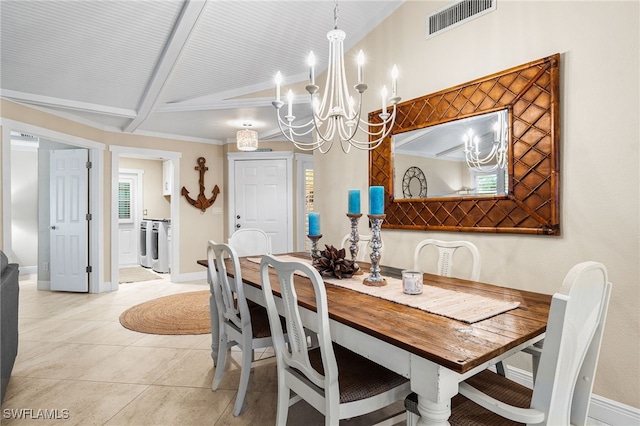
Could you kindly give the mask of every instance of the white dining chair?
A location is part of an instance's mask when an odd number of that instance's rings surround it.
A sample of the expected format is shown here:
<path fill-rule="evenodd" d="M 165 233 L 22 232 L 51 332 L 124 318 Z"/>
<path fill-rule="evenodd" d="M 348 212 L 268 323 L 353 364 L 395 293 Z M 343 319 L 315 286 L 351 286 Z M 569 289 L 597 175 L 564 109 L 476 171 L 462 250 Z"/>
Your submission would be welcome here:
<path fill-rule="evenodd" d="M 425 239 L 417 244 L 414 253 L 414 259 L 413 266 L 415 270 L 420 270 L 420 264 L 421 254 L 424 248 L 431 246 L 436 247 L 438 251 L 437 272 L 438 275 L 450 277 L 453 273 L 454 269 L 454 255 L 456 251 L 462 248 L 468 250 L 471 256 L 471 265 L 470 272 L 465 276 L 458 276 L 461 274 L 454 274 L 459 278 L 464 278 L 475 281 L 479 281 L 481 268 L 481 259 L 479 250 L 475 245 L 467 241 L 444 241 L 433 239 Z"/>
<path fill-rule="evenodd" d="M 271 237 L 264 231 L 257 228 L 242 228 L 237 230 L 229 237 L 228 242 L 229 245 L 234 248 L 239 257 L 252 256 L 267 254 L 271 254 L 272 252 Z"/>
<path fill-rule="evenodd" d="M 487 369 L 459 384 L 459 394 L 452 399 L 452 412 L 449 420 L 450 424 L 500 425 L 518 422 L 530 425 L 584 425 L 587 417 L 612 285 L 608 281 L 606 268 L 599 262 L 584 262 L 574 266 L 567 274 L 558 293 L 553 296 L 549 314 L 544 346 L 541 351 L 538 370 L 534 378 L 534 387 L 530 389 L 488 370 Z M 405 404 L 407 410 L 407 425 L 415 425 L 418 417 L 416 394 L 412 394 Z"/>
<path fill-rule="evenodd" d="M 226 244 L 220 244 L 210 241 L 207 248 L 208 272 L 211 293 L 210 305 L 212 328 L 212 339 L 217 339 L 217 345 L 212 345 L 212 354 L 215 358 L 215 371 L 211 390 L 217 390 L 224 376 L 227 353 L 230 348 L 237 345 L 242 349 L 241 374 L 233 413 L 235 417 L 241 413 L 248 385 L 251 369 L 251 365 L 255 358 L 254 350 L 273 346 L 268 317 L 265 307 L 255 304 L 249 305 L 245 297 L 242 282 L 242 275 L 237 254 L 234 248 Z M 233 278 L 228 277 L 225 261 L 226 256 L 231 260 Z M 217 354 L 213 350 L 213 346 L 217 346 Z M 217 314 L 217 319 L 212 316 Z"/>
<path fill-rule="evenodd" d="M 371 250 L 369 246 L 372 236 L 359 234 L 358 250 L 358 254 L 356 258 L 356 261 L 370 262 L 370 256 Z M 350 248 L 350 240 L 351 234 L 349 233 L 343 237 L 340 247 L 345 248 L 346 254 L 347 259 L 351 259 Z M 380 254 L 382 258 L 384 246 L 383 240 L 381 239 L 381 243 Z"/>
<path fill-rule="evenodd" d="M 325 416 L 325 425 L 339 425 L 339 419 L 351 418 L 378 410 L 404 398 L 410 388 L 410 382 L 405 378 L 345 348 L 333 343 L 331 339 L 326 292 L 323 281 L 316 269 L 303 262 L 284 262 L 266 254 L 262 259 L 260 267 L 261 283 L 267 306 L 277 360 L 278 388 L 276 425 L 283 426 L 287 423 L 289 405 L 303 399 Z M 316 312 L 304 316 L 299 310 L 297 293 L 294 287 L 294 272 L 308 277 L 310 281 L 315 296 Z M 280 314 L 284 316 L 290 344 L 286 346 L 271 283 L 270 269 L 276 272 L 283 307 Z M 310 349 L 307 345 L 301 317 L 306 318 L 305 324 L 317 331 L 319 347 Z M 291 400 L 291 391 L 295 394 Z"/>

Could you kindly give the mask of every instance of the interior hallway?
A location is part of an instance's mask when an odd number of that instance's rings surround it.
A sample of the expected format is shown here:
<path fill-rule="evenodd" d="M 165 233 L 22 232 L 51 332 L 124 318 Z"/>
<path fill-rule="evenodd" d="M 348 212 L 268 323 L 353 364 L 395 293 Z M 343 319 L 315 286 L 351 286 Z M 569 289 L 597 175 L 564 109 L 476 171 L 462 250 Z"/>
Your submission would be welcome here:
<path fill-rule="evenodd" d="M 209 289 L 206 281 L 174 284 L 168 278 L 121 285 L 117 292 L 94 294 L 65 293 L 36 290 L 35 275 L 20 279 L 20 290 L 18 355 L 2 407 L 2 425 L 38 425 L 53 424 L 76 425 L 275 425 L 277 383 L 275 361 L 272 349 L 258 351 L 243 414 L 234 418 L 232 412 L 239 376 L 237 350 L 219 390 L 212 392 L 210 388 L 214 370 L 210 353 L 211 335 L 168 336 L 145 334 L 128 330 L 119 324 L 119 315 L 129 307 L 148 300 L 176 293 Z M 324 425 L 324 417 L 302 401 L 290 408 L 288 425 Z M 386 413 L 376 413 L 340 423 L 347 425 L 370 425 Z M 58 420 L 35 419 L 38 410 L 46 409 L 58 416 Z M 386 410 L 392 414 L 400 411 L 402 406 L 400 402 Z M 27 415 L 27 419 L 15 419 L 13 409 Z"/>

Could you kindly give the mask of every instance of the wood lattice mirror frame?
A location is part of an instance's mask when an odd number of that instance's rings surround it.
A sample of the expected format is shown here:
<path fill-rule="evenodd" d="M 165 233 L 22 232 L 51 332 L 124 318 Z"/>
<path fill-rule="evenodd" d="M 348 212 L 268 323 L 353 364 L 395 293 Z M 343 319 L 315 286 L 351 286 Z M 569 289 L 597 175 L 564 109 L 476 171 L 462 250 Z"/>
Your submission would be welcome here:
<path fill-rule="evenodd" d="M 399 133 L 508 108 L 509 120 L 509 190 L 505 196 L 455 197 L 424 199 L 394 199 L 392 136 L 388 136 L 384 142 L 369 154 L 369 184 L 385 186 L 385 228 L 470 232 L 513 233 L 560 235 L 559 188 L 559 53 L 551 56 L 516 67 L 439 92 L 398 104 L 397 117 L 393 133 Z M 379 110 L 369 114 L 369 121 L 379 120 Z"/>

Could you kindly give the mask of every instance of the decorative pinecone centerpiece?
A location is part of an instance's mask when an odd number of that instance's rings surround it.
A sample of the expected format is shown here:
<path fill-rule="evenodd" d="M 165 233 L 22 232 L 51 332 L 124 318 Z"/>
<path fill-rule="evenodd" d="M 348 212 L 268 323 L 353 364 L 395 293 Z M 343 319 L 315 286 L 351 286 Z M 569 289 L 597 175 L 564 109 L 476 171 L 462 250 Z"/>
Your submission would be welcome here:
<path fill-rule="evenodd" d="M 354 266 L 354 262 L 345 258 L 346 252 L 344 248 L 339 250 L 332 246 L 325 245 L 325 249 L 319 252 L 320 256 L 313 261 L 313 265 L 322 276 L 334 276 L 340 279 L 345 278 L 350 278 L 356 271 Z"/>

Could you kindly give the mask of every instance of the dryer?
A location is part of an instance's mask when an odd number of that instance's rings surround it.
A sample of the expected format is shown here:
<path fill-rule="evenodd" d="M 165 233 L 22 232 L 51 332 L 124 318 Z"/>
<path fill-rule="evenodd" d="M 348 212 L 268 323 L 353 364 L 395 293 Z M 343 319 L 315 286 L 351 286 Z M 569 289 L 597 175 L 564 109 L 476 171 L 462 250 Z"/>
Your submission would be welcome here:
<path fill-rule="evenodd" d="M 152 228 L 151 221 L 145 219 L 140 222 L 139 243 L 139 262 L 141 266 L 148 268 L 152 268 L 152 262 L 151 255 L 150 251 L 151 247 Z"/>
<path fill-rule="evenodd" d="M 166 219 L 161 220 L 156 220 L 152 221 L 151 230 L 151 266 L 154 271 L 161 273 L 169 273 L 169 230 L 170 222 Z"/>

